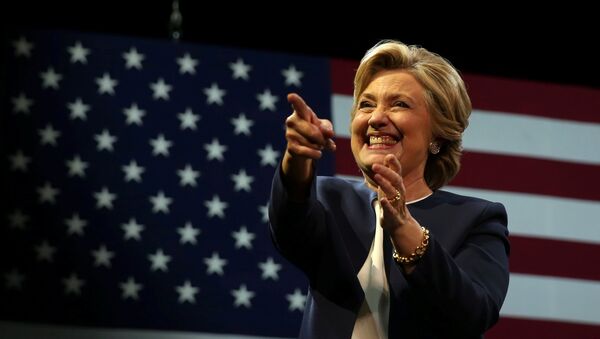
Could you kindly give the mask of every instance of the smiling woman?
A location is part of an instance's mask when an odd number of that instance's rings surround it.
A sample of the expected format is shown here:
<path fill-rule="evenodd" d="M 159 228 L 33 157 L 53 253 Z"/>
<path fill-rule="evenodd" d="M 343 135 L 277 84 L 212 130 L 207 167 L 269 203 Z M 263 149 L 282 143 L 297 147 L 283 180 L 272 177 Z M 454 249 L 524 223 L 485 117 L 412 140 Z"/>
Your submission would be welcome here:
<path fill-rule="evenodd" d="M 368 184 L 376 189 L 378 185 L 373 179 L 375 175 L 372 166 L 377 163 L 383 164 L 386 155 L 393 154 L 396 159 L 400 160 L 405 187 L 412 187 L 407 192 L 406 200 L 414 200 L 431 193 L 424 179 L 423 175 L 428 154 L 428 145 L 434 142 L 431 130 L 431 119 L 423 95 L 423 88 L 409 72 L 402 70 L 386 70 L 378 73 L 373 78 L 358 100 L 358 106 L 355 111 L 351 126 L 352 136 L 352 149 L 356 162 L 363 173 Z"/>
<path fill-rule="evenodd" d="M 315 168 L 324 150 L 336 151 L 331 122 L 322 119 L 296 94 L 287 95 L 294 110 L 286 121 L 287 150 L 274 177 L 269 210 L 273 239 L 280 252 L 301 269 L 309 277 L 310 287 L 300 337 L 363 338 L 481 338 L 484 332 L 496 323 L 508 286 L 508 256 L 509 250 L 506 212 L 501 204 L 450 193 L 439 189 L 459 172 L 462 134 L 468 123 L 471 106 L 462 78 L 446 59 L 424 49 L 394 41 L 382 41 L 367 52 L 356 73 L 351 126 L 351 149 L 364 178 L 362 182 L 337 178 L 315 177 Z"/>

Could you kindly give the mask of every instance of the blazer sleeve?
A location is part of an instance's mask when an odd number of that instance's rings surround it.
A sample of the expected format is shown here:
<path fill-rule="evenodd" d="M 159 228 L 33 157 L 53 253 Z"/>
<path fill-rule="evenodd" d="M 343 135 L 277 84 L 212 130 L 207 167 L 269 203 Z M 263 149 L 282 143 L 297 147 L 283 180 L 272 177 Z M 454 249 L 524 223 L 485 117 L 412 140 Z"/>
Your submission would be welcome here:
<path fill-rule="evenodd" d="M 270 230 L 272 239 L 279 252 L 287 259 L 302 270 L 309 277 L 313 276 L 314 264 L 319 256 L 327 232 L 325 210 L 316 197 L 316 177 L 313 177 L 309 195 L 306 201 L 302 203 L 291 201 L 282 178 L 281 165 L 274 175 L 269 203 L 269 210 Z"/>
<path fill-rule="evenodd" d="M 509 280 L 509 266 L 508 258 L 510 250 L 508 239 L 507 218 L 504 206 L 498 203 L 487 202 L 467 235 L 462 245 L 452 257 L 432 235 L 430 239 L 429 247 L 411 274 L 405 274 L 406 279 L 421 300 L 439 315 L 437 319 L 444 320 L 437 324 L 445 331 L 457 336 L 465 337 L 483 333 L 498 321 L 500 309 L 507 292 Z"/>

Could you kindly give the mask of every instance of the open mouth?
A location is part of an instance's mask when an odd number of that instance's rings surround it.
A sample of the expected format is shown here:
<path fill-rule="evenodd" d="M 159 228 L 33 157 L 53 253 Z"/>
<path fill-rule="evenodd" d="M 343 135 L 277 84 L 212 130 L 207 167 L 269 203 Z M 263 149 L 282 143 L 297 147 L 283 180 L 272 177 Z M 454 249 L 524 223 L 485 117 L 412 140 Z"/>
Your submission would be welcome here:
<path fill-rule="evenodd" d="M 389 135 L 368 135 L 367 143 L 368 149 L 386 149 L 392 147 L 402 140 L 402 135 L 397 136 Z"/>

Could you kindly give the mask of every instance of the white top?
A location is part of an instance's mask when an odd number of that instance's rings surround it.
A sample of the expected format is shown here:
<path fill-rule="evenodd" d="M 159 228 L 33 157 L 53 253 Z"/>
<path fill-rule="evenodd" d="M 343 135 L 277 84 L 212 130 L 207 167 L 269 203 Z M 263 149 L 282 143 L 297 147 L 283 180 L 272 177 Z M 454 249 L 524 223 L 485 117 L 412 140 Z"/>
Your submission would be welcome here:
<path fill-rule="evenodd" d="M 380 338 L 387 339 L 388 335 L 389 310 L 390 306 L 389 288 L 385 271 L 383 251 L 383 230 L 380 224 L 383 214 L 383 209 L 377 199 L 373 203 L 376 216 L 375 235 L 368 255 L 361 269 L 357 275 L 362 288 L 365 294 L 365 298 L 362 304 L 357 317 L 352 334 L 352 339 Z M 421 198 L 405 203 L 408 205 L 426 199 L 430 194 Z"/>
<path fill-rule="evenodd" d="M 380 221 L 383 215 L 383 209 L 376 199 L 374 205 L 376 216 L 375 234 L 370 251 L 362 267 L 357 276 L 365 294 L 365 298 L 358 313 L 351 339 L 380 338 L 388 338 L 389 306 L 389 288 L 386 276 L 383 255 L 383 230 L 380 224 Z"/>

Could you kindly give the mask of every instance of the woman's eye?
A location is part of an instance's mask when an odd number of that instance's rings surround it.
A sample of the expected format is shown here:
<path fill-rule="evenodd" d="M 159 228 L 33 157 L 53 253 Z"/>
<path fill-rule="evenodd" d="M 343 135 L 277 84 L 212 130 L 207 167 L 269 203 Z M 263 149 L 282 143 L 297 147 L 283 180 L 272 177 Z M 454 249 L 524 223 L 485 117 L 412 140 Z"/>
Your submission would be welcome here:
<path fill-rule="evenodd" d="M 394 106 L 405 108 L 410 108 L 410 106 L 403 101 L 399 101 L 394 103 Z"/>
<path fill-rule="evenodd" d="M 371 108 L 375 106 L 370 102 L 366 101 L 361 101 L 359 104 L 359 108 Z"/>

